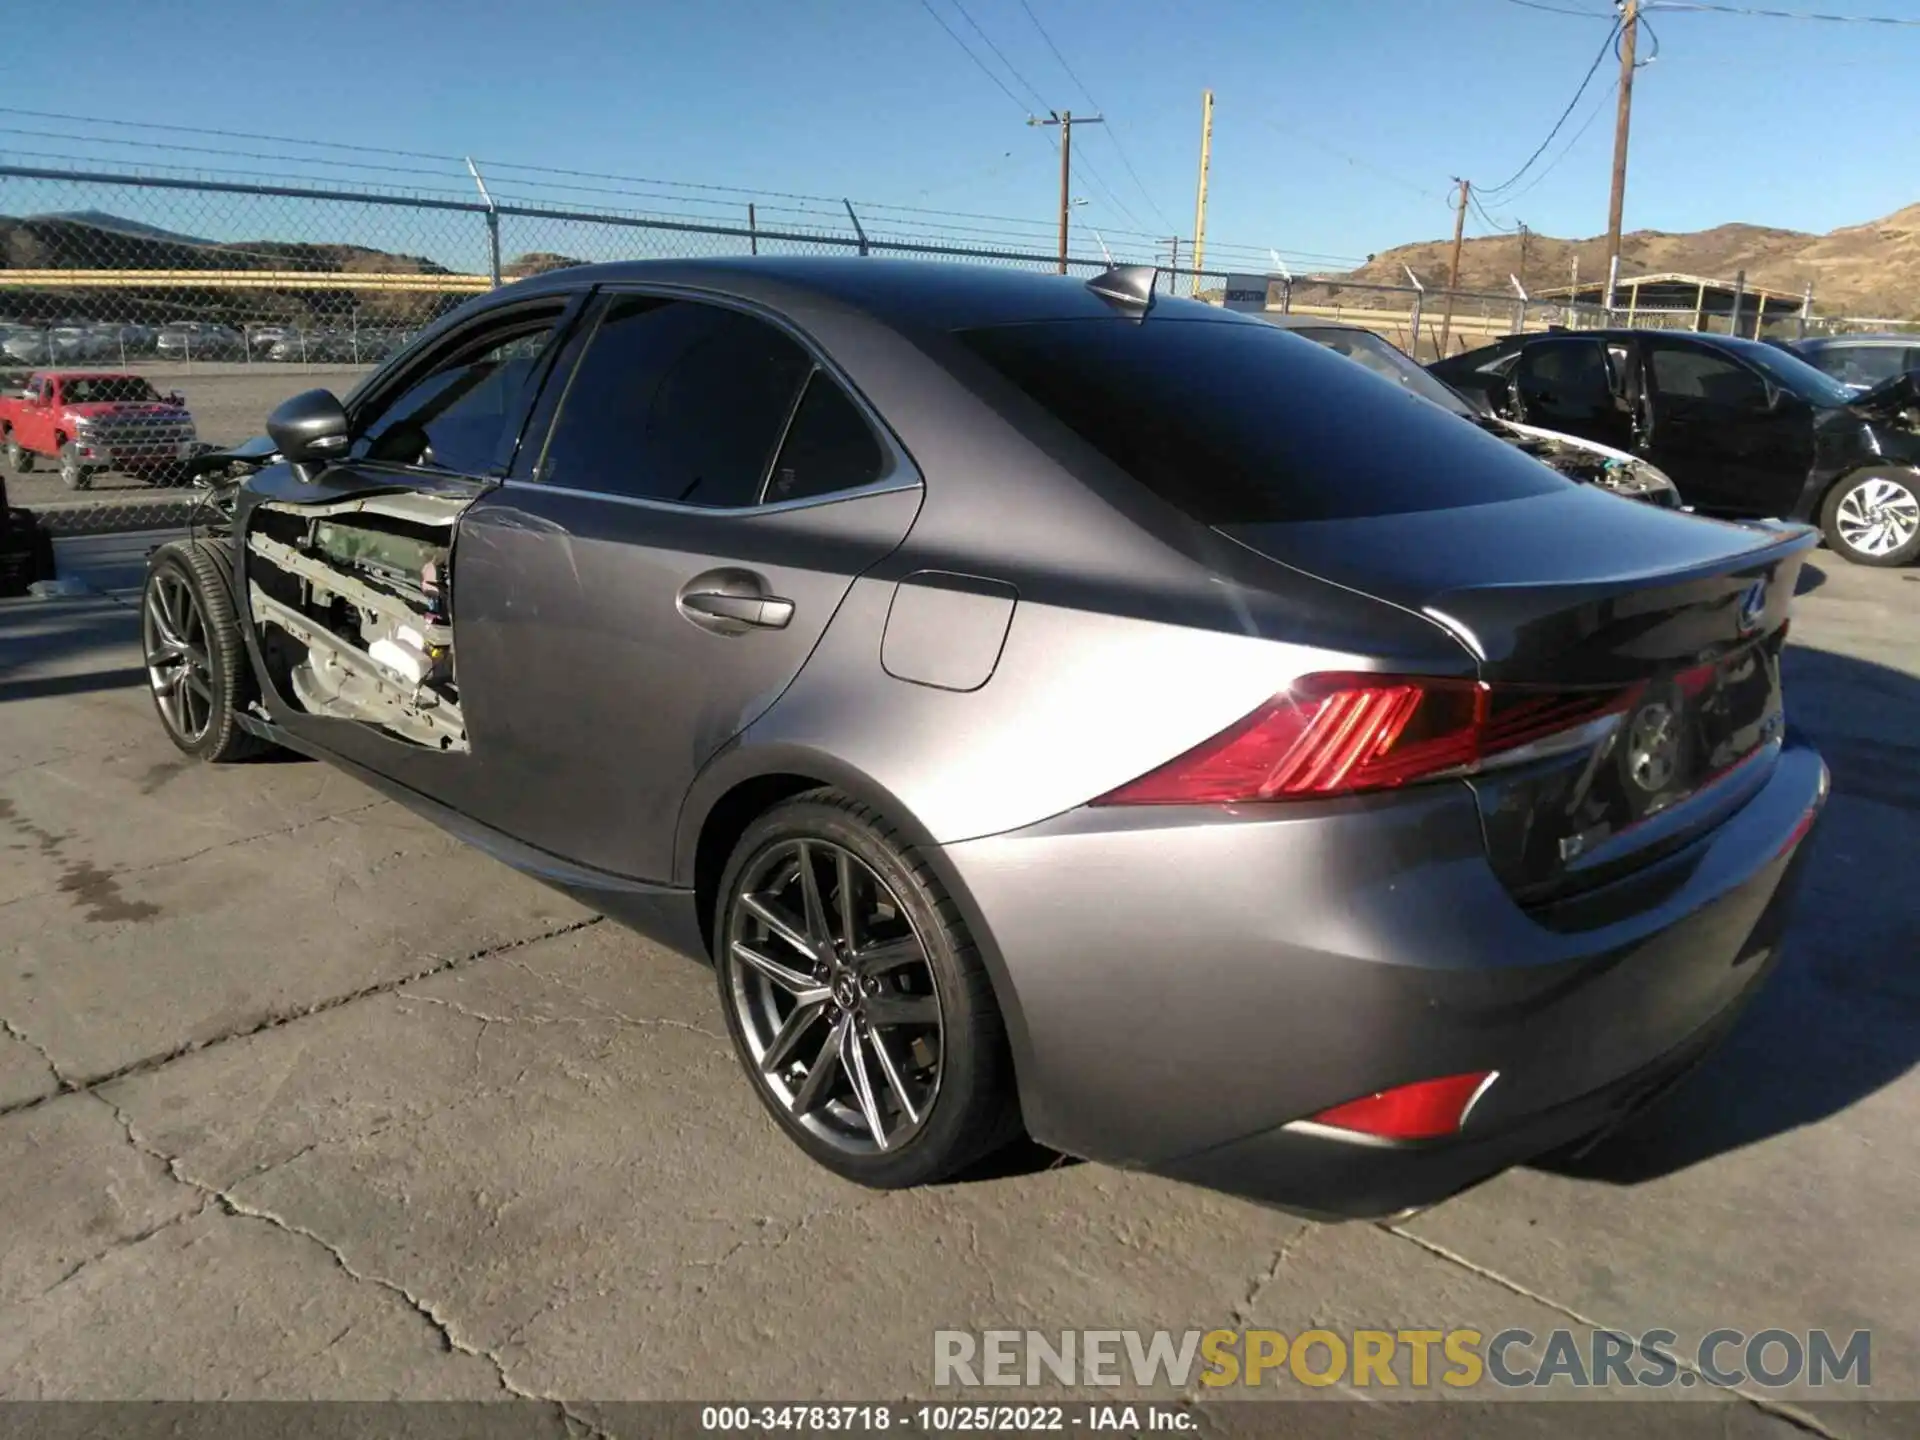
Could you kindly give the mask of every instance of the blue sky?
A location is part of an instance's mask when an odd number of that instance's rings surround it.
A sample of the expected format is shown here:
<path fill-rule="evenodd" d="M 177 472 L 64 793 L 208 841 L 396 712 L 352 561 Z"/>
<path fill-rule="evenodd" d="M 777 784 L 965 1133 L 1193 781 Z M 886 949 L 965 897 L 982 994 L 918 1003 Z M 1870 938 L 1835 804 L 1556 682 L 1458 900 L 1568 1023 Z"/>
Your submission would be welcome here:
<path fill-rule="evenodd" d="M 1201 90 L 1217 95 L 1208 228 L 1213 242 L 1340 258 L 1447 233 L 1450 176 L 1493 187 L 1521 165 L 1567 102 L 1609 31 L 1607 0 L 1539 0 L 1583 15 L 1552 14 L 1506 0 L 1210 0 L 1026 0 L 1085 89 L 1070 78 L 1019 0 L 699 0 L 694 3 L 592 3 L 200 0 L 167 6 L 96 0 L 88 8 L 84 85 L 70 66 L 10 66 L 4 107 L 278 135 L 599 172 L 977 212 L 1029 222 L 1043 245 L 1057 196 L 1057 159 L 1044 134 L 1025 125 L 1029 83 L 1055 108 L 1103 109 L 1110 127 L 1077 130 L 1079 221 L 1115 231 L 1192 232 Z M 1920 29 L 1653 11 L 1660 57 L 1637 78 L 1627 226 L 1681 231 L 1735 219 L 1815 230 L 1868 220 L 1920 199 L 1911 79 L 1920 68 Z M 1604 229 L 1615 65 L 1609 57 L 1547 156 L 1565 155 L 1521 196 L 1489 204 L 1494 220 L 1559 235 L 1592 235 Z M 79 134 L 294 154 L 288 147 L 73 123 L 0 113 L 0 155 L 61 154 L 153 163 L 165 152 L 73 140 Z M 1920 0 L 1806 0 L 1807 7 L 1920 18 Z M 347 168 L 209 156 L 204 165 L 348 178 Z M 553 179 L 498 170 L 495 189 L 557 197 Z M 439 164 L 435 176 L 385 171 L 390 183 L 456 187 L 464 182 Z M 1019 100 L 992 83 L 928 12 L 931 5 Z M 675 209 L 673 201 L 576 193 L 581 201 Z"/>

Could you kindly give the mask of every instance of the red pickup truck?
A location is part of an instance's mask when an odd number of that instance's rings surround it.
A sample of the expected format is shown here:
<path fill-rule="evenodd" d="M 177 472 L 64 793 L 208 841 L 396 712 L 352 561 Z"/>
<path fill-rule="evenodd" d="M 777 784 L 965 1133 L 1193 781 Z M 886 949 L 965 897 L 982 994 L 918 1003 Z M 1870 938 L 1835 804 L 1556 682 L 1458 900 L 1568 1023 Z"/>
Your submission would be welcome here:
<path fill-rule="evenodd" d="M 179 394 L 163 396 L 142 376 L 122 373 L 37 371 L 19 388 L 0 393 L 0 442 L 4 443 L 8 469 L 17 474 L 29 472 L 40 457 L 56 460 L 63 482 L 72 490 L 88 489 L 95 470 L 116 469 L 150 483 L 175 483 L 186 476 L 184 463 L 200 450 L 192 418 Z"/>

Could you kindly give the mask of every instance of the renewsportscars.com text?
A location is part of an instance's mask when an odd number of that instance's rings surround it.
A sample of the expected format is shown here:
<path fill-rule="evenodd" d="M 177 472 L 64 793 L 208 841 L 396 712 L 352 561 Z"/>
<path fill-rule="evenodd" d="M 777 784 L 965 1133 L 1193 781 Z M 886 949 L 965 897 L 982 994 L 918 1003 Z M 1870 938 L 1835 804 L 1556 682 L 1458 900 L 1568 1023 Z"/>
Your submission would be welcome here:
<path fill-rule="evenodd" d="M 938 1387 L 1065 1385 L 1084 1388 L 1184 1388 L 1195 1379 L 1204 1387 L 1299 1385 L 1386 1389 L 1477 1386 L 1607 1388 L 1845 1386 L 1863 1389 L 1871 1385 L 1871 1332 L 1715 1329 L 1684 1352 L 1675 1331 L 1655 1328 L 1642 1333 L 1504 1330 L 1490 1334 L 1465 1327 L 1448 1329 L 1265 1330 L 1159 1331 L 1088 1330 L 1051 1332 L 1004 1330 L 935 1332 L 933 1382 Z"/>

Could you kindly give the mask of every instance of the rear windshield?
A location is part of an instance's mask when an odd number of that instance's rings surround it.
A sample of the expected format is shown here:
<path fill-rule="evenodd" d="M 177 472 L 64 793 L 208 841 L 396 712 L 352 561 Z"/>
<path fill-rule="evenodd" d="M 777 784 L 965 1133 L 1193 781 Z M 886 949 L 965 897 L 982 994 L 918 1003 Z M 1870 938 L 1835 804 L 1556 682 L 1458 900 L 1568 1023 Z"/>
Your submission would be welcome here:
<path fill-rule="evenodd" d="M 957 332 L 957 338 L 1033 400 L 1141 484 L 1203 525 L 1366 517 L 1485 504 L 1552 493 L 1569 483 L 1499 439 L 1348 359 L 1266 324 L 1148 318 L 1141 321 L 1115 318 L 1031 323 Z"/>

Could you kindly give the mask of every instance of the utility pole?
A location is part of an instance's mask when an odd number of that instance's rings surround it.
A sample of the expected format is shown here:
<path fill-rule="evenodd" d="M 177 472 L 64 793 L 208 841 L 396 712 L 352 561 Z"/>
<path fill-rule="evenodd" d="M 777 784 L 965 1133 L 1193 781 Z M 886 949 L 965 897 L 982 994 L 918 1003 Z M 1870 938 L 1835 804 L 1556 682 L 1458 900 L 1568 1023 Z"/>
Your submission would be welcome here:
<path fill-rule="evenodd" d="M 1612 280 L 1617 274 L 1620 251 L 1633 78 L 1635 62 L 1639 0 L 1624 0 L 1621 21 L 1620 56 L 1621 60 L 1608 225 L 1608 243 L 1609 279 L 1605 305 L 1609 311 L 1613 306 Z"/>
<path fill-rule="evenodd" d="M 1029 117 L 1028 125 L 1047 126 L 1057 125 L 1062 130 L 1060 147 L 1061 167 L 1059 208 L 1058 273 L 1065 275 L 1068 269 L 1071 174 L 1071 135 L 1074 124 L 1095 124 L 1104 123 L 1101 116 L 1074 117 L 1070 111 L 1051 112 L 1048 118 Z"/>
<path fill-rule="evenodd" d="M 1522 290 L 1526 288 L 1529 235 L 1528 229 L 1524 221 L 1516 221 L 1519 237 L 1519 266 L 1518 277 Z"/>
<path fill-rule="evenodd" d="M 1197 296 L 1200 283 L 1199 274 L 1204 262 L 1205 223 L 1214 97 L 1213 92 L 1209 89 L 1203 92 L 1203 119 L 1196 204 L 1195 234 L 1193 249 L 1193 269 L 1195 273 L 1193 292 Z"/>
<path fill-rule="evenodd" d="M 1458 195 L 1456 205 L 1456 221 L 1453 239 L 1447 296 L 1438 348 L 1438 359 L 1446 358 L 1455 293 L 1459 284 L 1464 234 L 1464 221 L 1470 193 L 1470 180 L 1458 179 Z"/>

